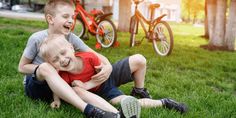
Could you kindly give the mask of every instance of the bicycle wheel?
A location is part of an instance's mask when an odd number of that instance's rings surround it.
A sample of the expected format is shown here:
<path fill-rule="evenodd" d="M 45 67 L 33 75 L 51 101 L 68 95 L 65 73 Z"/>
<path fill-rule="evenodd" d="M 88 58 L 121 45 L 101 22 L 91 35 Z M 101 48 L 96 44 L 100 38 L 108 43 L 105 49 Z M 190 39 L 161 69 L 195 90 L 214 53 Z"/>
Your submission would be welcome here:
<path fill-rule="evenodd" d="M 154 32 L 154 37 L 156 37 L 152 40 L 153 42 L 153 47 L 156 53 L 162 56 L 165 56 L 171 54 L 173 47 L 174 42 L 173 37 L 172 31 L 168 23 L 164 21 L 160 21 L 159 23 L 155 24 L 153 34 Z"/>
<path fill-rule="evenodd" d="M 117 32 L 115 26 L 111 20 L 107 19 L 105 19 L 101 20 L 98 24 L 98 27 L 96 31 L 96 39 L 98 43 L 100 43 L 103 48 L 107 48 L 113 45 L 114 43 L 115 41 L 116 43 L 117 37 Z"/>
<path fill-rule="evenodd" d="M 85 25 L 83 21 L 81 20 L 83 19 L 77 18 L 76 21 L 74 29 L 73 33 L 74 31 L 74 35 L 75 33 L 78 37 L 82 38 L 84 36 L 85 32 Z"/>
<path fill-rule="evenodd" d="M 130 47 L 136 46 L 135 45 L 135 36 L 137 31 L 138 25 L 138 23 L 135 16 L 133 16 L 131 17 L 130 26 Z"/>

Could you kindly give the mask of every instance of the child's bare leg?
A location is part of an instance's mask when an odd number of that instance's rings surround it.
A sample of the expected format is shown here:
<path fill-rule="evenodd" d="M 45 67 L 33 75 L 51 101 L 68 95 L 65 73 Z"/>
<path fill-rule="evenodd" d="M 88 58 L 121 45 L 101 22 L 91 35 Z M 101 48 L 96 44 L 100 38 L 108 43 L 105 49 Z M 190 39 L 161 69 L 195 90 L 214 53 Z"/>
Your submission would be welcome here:
<path fill-rule="evenodd" d="M 45 63 L 44 63 L 40 65 L 37 71 L 37 78 L 42 81 L 42 80 L 46 80 L 49 86 L 54 93 L 61 98 L 67 102 L 71 104 L 82 111 L 84 111 L 85 107 L 86 107 L 87 103 L 84 102 L 75 92 L 58 74 L 56 70 L 49 64 Z"/>
<path fill-rule="evenodd" d="M 144 88 L 144 84 L 146 71 L 146 61 L 145 57 L 141 56 L 143 55 L 137 54 L 136 55 L 130 56 L 129 59 L 129 64 L 131 72 L 132 73 L 133 73 L 135 80 L 134 79 L 135 85 L 135 87 L 138 88 Z"/>
<path fill-rule="evenodd" d="M 142 98 L 144 99 L 138 99 L 138 101 L 142 107 L 150 108 L 151 107 L 158 107 L 162 106 L 162 102 L 159 100 L 155 100 L 147 98 Z M 121 95 L 117 97 L 112 99 L 110 102 L 113 104 L 119 104 L 124 97 L 127 97 L 127 95 Z"/>
<path fill-rule="evenodd" d="M 137 55 L 130 56 L 129 60 L 129 64 L 132 75 L 133 73 L 134 79 L 134 87 L 131 92 L 132 97 L 133 96 L 136 96 L 142 98 L 151 98 L 151 96 L 150 96 L 148 91 L 145 87 L 144 89 L 144 85 L 146 70 L 146 61 L 145 57 L 139 54 L 135 54 Z"/>
<path fill-rule="evenodd" d="M 141 106 L 147 108 L 160 107 L 162 106 L 162 102 L 159 100 L 155 100 L 147 98 L 142 98 L 144 99 L 138 99 L 139 102 Z"/>
<path fill-rule="evenodd" d="M 110 111 L 111 112 L 116 113 L 119 111 L 109 103 L 99 96 L 90 92 L 87 91 L 81 88 L 77 87 L 73 87 L 73 88 L 77 94 L 79 96 L 86 102 L 102 109 L 106 111 Z"/>
<path fill-rule="evenodd" d="M 126 97 L 128 96 L 126 95 L 121 95 L 119 96 L 114 98 L 110 100 L 110 103 L 114 105 L 119 104 L 120 104 L 121 100 Z"/>

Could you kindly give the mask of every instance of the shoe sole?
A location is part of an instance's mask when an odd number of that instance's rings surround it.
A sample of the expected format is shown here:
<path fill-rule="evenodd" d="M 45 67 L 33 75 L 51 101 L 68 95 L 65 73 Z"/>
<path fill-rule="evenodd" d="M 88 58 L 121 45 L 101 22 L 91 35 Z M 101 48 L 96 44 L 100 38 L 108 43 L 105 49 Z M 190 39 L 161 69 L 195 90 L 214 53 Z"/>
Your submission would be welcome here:
<path fill-rule="evenodd" d="M 126 118 L 140 118 L 141 108 L 141 107 L 137 99 L 133 97 L 129 96 L 124 98 L 121 100 L 121 106 L 123 113 Z"/>

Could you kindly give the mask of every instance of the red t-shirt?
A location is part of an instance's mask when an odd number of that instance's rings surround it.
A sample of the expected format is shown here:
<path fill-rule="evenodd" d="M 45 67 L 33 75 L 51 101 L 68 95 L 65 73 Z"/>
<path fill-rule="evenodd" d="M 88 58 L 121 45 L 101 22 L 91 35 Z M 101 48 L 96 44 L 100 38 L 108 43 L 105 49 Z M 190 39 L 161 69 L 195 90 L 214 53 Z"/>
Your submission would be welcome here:
<path fill-rule="evenodd" d="M 82 60 L 83 66 L 82 71 L 78 74 L 74 74 L 64 71 L 59 71 L 59 75 L 69 84 L 70 84 L 74 81 L 72 80 L 79 80 L 83 82 L 86 82 L 90 80 L 92 76 L 96 74 L 96 72 L 94 66 L 97 66 L 101 64 L 99 63 L 101 63 L 99 59 L 94 53 L 88 52 L 79 52 L 75 53 L 76 58 L 77 57 L 80 57 Z M 98 86 L 92 89 L 91 90 L 91 91 L 95 91 L 100 87 Z"/>

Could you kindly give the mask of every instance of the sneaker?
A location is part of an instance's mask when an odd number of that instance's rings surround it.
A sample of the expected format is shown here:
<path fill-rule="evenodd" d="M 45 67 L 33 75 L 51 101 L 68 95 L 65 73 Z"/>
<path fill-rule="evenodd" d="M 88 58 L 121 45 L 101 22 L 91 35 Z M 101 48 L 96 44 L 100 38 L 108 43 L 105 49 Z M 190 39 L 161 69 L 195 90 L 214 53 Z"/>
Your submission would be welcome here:
<path fill-rule="evenodd" d="M 149 91 L 145 88 L 141 88 L 141 89 L 133 87 L 133 88 L 130 95 L 133 96 L 140 98 L 152 98 L 150 94 L 149 95 Z"/>
<path fill-rule="evenodd" d="M 90 116 L 87 117 L 90 118 L 120 118 L 120 115 L 115 113 L 105 111 L 99 108 L 95 107 L 94 108 Z"/>
<path fill-rule="evenodd" d="M 141 107 L 137 99 L 131 96 L 130 96 L 123 98 L 121 101 L 121 118 L 140 118 L 141 108 Z"/>
<path fill-rule="evenodd" d="M 161 101 L 164 107 L 169 109 L 173 109 L 181 113 L 181 114 L 187 112 L 187 106 L 185 104 L 181 103 L 179 103 L 171 99 L 165 98 L 163 99 L 161 99 Z"/>

